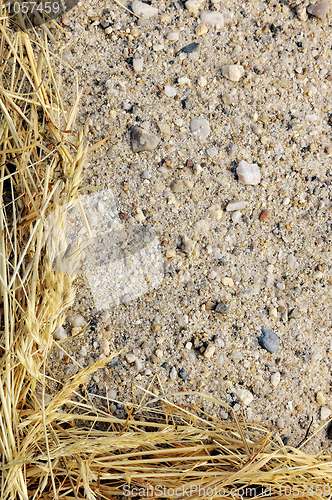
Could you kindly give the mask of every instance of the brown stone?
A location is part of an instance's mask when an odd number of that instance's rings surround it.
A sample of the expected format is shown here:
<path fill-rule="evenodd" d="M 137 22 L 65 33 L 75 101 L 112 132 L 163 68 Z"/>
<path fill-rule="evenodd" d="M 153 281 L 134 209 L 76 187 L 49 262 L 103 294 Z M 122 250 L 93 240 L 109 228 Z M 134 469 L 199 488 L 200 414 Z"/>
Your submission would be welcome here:
<path fill-rule="evenodd" d="M 262 223 L 263 222 L 267 219 L 269 215 L 269 211 L 266 209 L 264 209 L 261 213 L 259 217 L 259 219 Z"/>

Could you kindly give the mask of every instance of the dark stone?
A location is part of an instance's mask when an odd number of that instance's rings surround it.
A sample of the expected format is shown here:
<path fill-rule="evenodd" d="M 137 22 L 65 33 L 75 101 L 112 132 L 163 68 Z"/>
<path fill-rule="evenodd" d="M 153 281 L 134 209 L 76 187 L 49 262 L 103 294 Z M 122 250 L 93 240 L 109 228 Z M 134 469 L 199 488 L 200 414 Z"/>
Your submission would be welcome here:
<path fill-rule="evenodd" d="M 114 367 L 118 366 L 119 362 L 119 356 L 115 356 L 109 363 L 107 363 L 108 368 L 116 368 Z"/>
<path fill-rule="evenodd" d="M 218 302 L 215 308 L 215 312 L 222 314 L 227 314 L 228 310 L 228 306 L 225 304 L 221 302 L 219 304 Z"/>
<path fill-rule="evenodd" d="M 176 54 L 177 55 L 182 52 L 185 53 L 191 53 L 197 51 L 199 47 L 199 44 L 195 42 L 193 42 L 181 48 Z"/>
<path fill-rule="evenodd" d="M 178 372 L 179 377 L 183 380 L 186 380 L 187 376 L 187 374 L 184 368 L 180 368 Z"/>
<path fill-rule="evenodd" d="M 280 340 L 278 336 L 271 330 L 263 326 L 261 329 L 262 333 L 260 337 L 259 336 L 258 341 L 261 347 L 271 353 L 275 353 L 278 349 L 279 348 Z"/>

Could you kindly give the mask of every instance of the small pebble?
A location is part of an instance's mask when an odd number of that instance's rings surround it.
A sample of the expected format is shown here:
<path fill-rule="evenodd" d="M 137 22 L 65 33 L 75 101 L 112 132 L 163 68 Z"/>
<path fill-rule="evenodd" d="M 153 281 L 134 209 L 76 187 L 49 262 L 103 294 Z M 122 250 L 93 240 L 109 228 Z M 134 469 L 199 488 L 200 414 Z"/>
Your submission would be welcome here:
<path fill-rule="evenodd" d="M 261 175 L 260 170 L 257 164 L 250 164 L 244 160 L 241 160 L 237 168 L 237 175 L 240 181 L 247 185 L 256 185 L 260 183 L 261 179 Z"/>
<path fill-rule="evenodd" d="M 208 209 L 208 211 L 213 220 L 218 221 L 222 218 L 223 212 L 220 206 L 221 205 L 213 204 L 215 205 L 211 205 Z"/>
<path fill-rule="evenodd" d="M 193 252 L 195 247 L 195 243 L 186 236 L 183 236 L 182 241 L 182 248 L 185 253 L 189 256 L 192 255 Z"/>
<path fill-rule="evenodd" d="M 166 96 L 170 97 L 174 97 L 177 93 L 176 88 L 169 86 L 165 86 L 164 91 Z"/>
<path fill-rule="evenodd" d="M 321 420 L 326 420 L 329 416 L 330 418 L 331 413 L 332 413 L 330 409 L 327 407 L 323 407 L 325 406 L 321 407 Z"/>
<path fill-rule="evenodd" d="M 109 343 L 107 340 L 108 339 L 103 339 L 101 343 L 101 351 L 105 356 L 109 356 L 110 352 L 110 348 Z"/>
<path fill-rule="evenodd" d="M 224 358 L 223 354 L 220 354 L 218 358 L 217 363 L 218 366 L 222 366 L 224 363 Z"/>
<path fill-rule="evenodd" d="M 167 39 L 171 41 L 178 41 L 179 39 L 179 32 L 177 31 L 172 31 L 174 32 L 170 32 L 167 36 Z"/>
<path fill-rule="evenodd" d="M 191 13 L 198 13 L 205 0 L 188 0 L 185 2 L 185 6 L 187 10 Z"/>
<path fill-rule="evenodd" d="M 53 333 L 54 338 L 58 340 L 62 340 L 68 337 L 66 330 L 61 326 L 55 329 Z"/>
<path fill-rule="evenodd" d="M 146 20 L 155 17 L 158 13 L 158 9 L 146 3 L 139 0 L 134 0 L 131 4 L 132 11 L 137 15 L 142 18 Z"/>
<path fill-rule="evenodd" d="M 198 85 L 201 87 L 205 87 L 207 84 L 207 80 L 204 76 L 200 76 L 197 81 Z"/>
<path fill-rule="evenodd" d="M 239 65 L 223 65 L 221 69 L 222 75 L 226 78 L 232 81 L 237 82 L 243 77 L 245 72 L 243 67 Z"/>
<path fill-rule="evenodd" d="M 232 220 L 234 224 L 238 223 L 240 220 L 242 216 L 242 213 L 239 211 L 237 210 L 232 213 Z"/>
<path fill-rule="evenodd" d="M 261 335 L 258 339 L 258 341 L 261 347 L 271 353 L 275 353 L 278 349 L 279 348 L 280 340 L 278 336 L 272 331 L 266 327 L 262 326 L 261 329 L 262 334 Z"/>
<path fill-rule="evenodd" d="M 215 308 L 215 312 L 222 314 L 227 314 L 228 310 L 228 306 L 225 304 L 221 302 L 222 303 L 217 303 L 216 307 Z"/>
<path fill-rule="evenodd" d="M 187 378 L 187 374 L 184 368 L 180 368 L 182 369 L 179 369 L 178 374 L 181 379 L 184 380 Z"/>
<path fill-rule="evenodd" d="M 144 62 L 143 58 L 134 58 L 133 61 L 133 68 L 136 73 L 138 73 L 142 72 L 143 68 L 143 62 Z"/>
<path fill-rule="evenodd" d="M 277 387 L 279 385 L 281 376 L 279 372 L 274 373 L 271 377 L 271 382 L 274 387 Z"/>
<path fill-rule="evenodd" d="M 249 405 L 253 400 L 253 394 L 249 391 L 246 389 L 240 389 L 236 391 L 235 392 L 239 400 L 245 405 Z"/>
<path fill-rule="evenodd" d="M 234 286 L 234 282 L 232 278 L 226 277 L 225 276 L 222 280 L 223 285 L 227 286 L 232 287 Z"/>
<path fill-rule="evenodd" d="M 265 209 L 261 212 L 261 213 L 259 217 L 259 219 L 262 223 L 263 222 L 268 218 L 269 214 L 269 210 Z"/>
<path fill-rule="evenodd" d="M 131 353 L 128 353 L 126 356 L 127 362 L 130 363 L 134 363 L 136 359 L 136 358 L 135 354 Z"/>
<path fill-rule="evenodd" d="M 79 315 L 75 315 L 67 317 L 67 321 L 69 322 L 72 327 L 81 327 L 87 324 L 87 322 L 85 318 L 81 315 L 77 314 Z"/>
<path fill-rule="evenodd" d="M 143 363 L 140 359 L 136 358 L 135 361 L 135 367 L 136 371 L 140 372 L 143 368 Z"/>
<path fill-rule="evenodd" d="M 318 391 L 316 395 L 316 400 L 318 404 L 323 405 L 325 404 L 326 400 L 326 399 L 322 391 Z"/>
<path fill-rule="evenodd" d="M 133 152 L 152 151 L 158 146 L 160 140 L 157 136 L 148 133 L 140 127 L 134 126 L 131 129 L 131 144 Z"/>
<path fill-rule="evenodd" d="M 325 18 L 330 7 L 330 3 L 329 0 L 321 0 L 316 3 L 308 6 L 307 8 L 307 12 L 312 15 L 320 19 L 324 19 Z"/>
<path fill-rule="evenodd" d="M 115 389 L 111 388 L 109 388 L 107 392 L 107 395 L 109 399 L 115 400 L 117 396 L 117 393 Z"/>
<path fill-rule="evenodd" d="M 211 131 L 209 123 L 206 119 L 202 118 L 192 118 L 190 124 L 190 130 L 192 133 L 194 137 L 201 141 L 204 141 L 209 135 Z"/>
<path fill-rule="evenodd" d="M 285 425 L 284 419 L 281 417 L 280 416 L 277 420 L 277 427 L 281 429 L 284 429 Z"/>
<path fill-rule="evenodd" d="M 215 351 L 215 346 L 210 344 L 206 349 L 204 353 L 204 357 L 210 359 L 213 355 Z"/>
<path fill-rule="evenodd" d="M 202 22 L 206 25 L 213 26 L 221 28 L 224 27 L 224 18 L 223 14 L 217 11 L 202 11 L 200 15 L 200 18 Z"/>
<path fill-rule="evenodd" d="M 278 315 L 278 311 L 275 307 L 271 307 L 269 310 L 269 316 L 275 319 L 277 319 Z"/>
<path fill-rule="evenodd" d="M 208 29 L 206 25 L 201 23 L 201 24 L 198 25 L 195 30 L 195 34 L 198 36 L 202 36 L 206 34 L 208 31 Z"/>
<path fill-rule="evenodd" d="M 199 46 L 198 43 L 194 42 L 191 43 L 181 48 L 177 53 L 177 54 L 181 53 L 185 53 L 189 54 L 198 50 Z"/>
<path fill-rule="evenodd" d="M 173 366 L 170 372 L 170 376 L 169 374 L 171 380 L 176 380 L 177 376 L 177 371 L 175 367 Z"/>
<path fill-rule="evenodd" d="M 237 211 L 242 209 L 246 207 L 247 206 L 247 202 L 245 201 L 240 201 L 234 200 L 229 203 L 228 204 L 226 208 L 227 211 Z"/>

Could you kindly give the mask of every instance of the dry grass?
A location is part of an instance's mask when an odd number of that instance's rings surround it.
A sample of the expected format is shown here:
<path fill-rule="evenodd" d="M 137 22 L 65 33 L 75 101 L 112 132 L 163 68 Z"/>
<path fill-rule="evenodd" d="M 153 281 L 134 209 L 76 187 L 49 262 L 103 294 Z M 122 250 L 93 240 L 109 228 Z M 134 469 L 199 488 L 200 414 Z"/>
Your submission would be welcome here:
<path fill-rule="evenodd" d="M 234 423 L 226 423 L 200 412 L 198 408 L 181 407 L 170 402 L 162 395 L 157 397 L 150 391 L 142 389 L 144 397 L 140 405 L 126 405 L 127 419 L 118 419 L 111 414 L 107 400 L 97 408 L 88 396 L 82 397 L 77 389 L 91 373 L 106 364 L 115 354 L 76 374 L 46 405 L 51 375 L 46 363 L 47 357 L 54 344 L 53 331 L 64 322 L 65 311 L 74 301 L 73 276 L 55 271 L 52 265 L 52 257 L 45 252 L 45 218 L 61 204 L 72 202 L 78 196 L 84 158 L 90 151 L 84 144 L 84 131 L 75 131 L 75 118 L 79 96 L 71 112 L 65 112 L 51 64 L 46 31 L 44 38 L 31 31 L 27 33 L 13 31 L 6 20 L 4 8 L 0 22 L 0 160 L 1 171 L 0 194 L 1 200 L 0 223 L 1 351 L 0 374 L 0 445 L 2 453 L 0 488 L 2 499 L 106 499 L 117 495 L 125 497 L 123 487 L 150 488 L 149 495 L 155 498 L 216 498 L 215 491 L 224 491 L 227 498 L 242 498 L 233 489 L 255 487 L 257 498 L 262 496 L 261 487 L 271 488 L 265 496 L 272 498 L 320 498 L 319 489 L 326 493 L 325 499 L 332 495 L 332 458 L 328 455 L 311 456 L 296 448 L 287 447 L 266 428 L 238 421 L 234 413 Z M 253 491 L 247 491 L 243 498 L 254 498 Z M 223 404 L 209 397 L 217 405 Z"/>

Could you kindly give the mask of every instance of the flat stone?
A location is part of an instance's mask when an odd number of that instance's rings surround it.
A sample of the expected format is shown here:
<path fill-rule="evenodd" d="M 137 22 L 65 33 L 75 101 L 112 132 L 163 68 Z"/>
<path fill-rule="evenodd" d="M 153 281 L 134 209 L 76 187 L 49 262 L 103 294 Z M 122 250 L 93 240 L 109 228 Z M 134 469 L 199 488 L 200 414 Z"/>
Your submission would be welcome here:
<path fill-rule="evenodd" d="M 134 363 L 136 359 L 136 358 L 135 354 L 131 353 L 130 353 L 126 355 L 127 362 L 130 363 Z"/>
<path fill-rule="evenodd" d="M 227 211 L 237 211 L 242 209 L 246 207 L 247 206 L 247 202 L 245 201 L 240 201 L 234 200 L 229 203 L 228 204 L 226 208 Z"/>
<path fill-rule="evenodd" d="M 211 131 L 209 123 L 206 119 L 202 118 L 192 118 L 190 124 L 190 130 L 196 139 L 203 141 L 206 140 L 209 135 Z"/>
<path fill-rule="evenodd" d="M 223 14 L 217 11 L 202 11 L 200 15 L 200 18 L 202 22 L 206 25 L 215 26 L 220 28 L 224 27 L 224 18 Z"/>
<path fill-rule="evenodd" d="M 261 175 L 260 170 L 257 164 L 250 164 L 244 160 L 241 160 L 237 168 L 237 173 L 239 181 L 242 182 L 247 185 L 258 185 L 261 180 Z"/>
<path fill-rule="evenodd" d="M 152 151 L 158 146 L 160 139 L 156 136 L 152 134 L 148 133 L 141 128 L 134 125 L 131 129 L 131 144 L 133 152 Z"/>
<path fill-rule="evenodd" d="M 68 337 L 66 330 L 61 326 L 55 329 L 53 333 L 54 338 L 58 340 L 62 340 Z"/>
<path fill-rule="evenodd" d="M 324 19 L 325 18 L 330 7 L 330 2 L 327 0 L 320 0 L 320 1 L 307 7 L 307 12 L 312 15 L 320 19 Z"/>
<path fill-rule="evenodd" d="M 135 14 L 144 19 L 149 19 L 155 17 L 158 13 L 158 8 L 153 7 L 150 5 L 139 0 L 134 0 L 131 5 L 132 10 Z"/>
<path fill-rule="evenodd" d="M 223 65 L 221 69 L 222 75 L 226 78 L 232 81 L 237 82 L 244 76 L 245 71 L 243 67 L 239 65 Z"/>
<path fill-rule="evenodd" d="M 280 344 L 280 340 L 278 336 L 271 330 L 263 326 L 261 329 L 262 333 L 260 337 L 259 336 L 258 341 L 261 347 L 271 353 L 275 353 L 278 349 Z"/>

